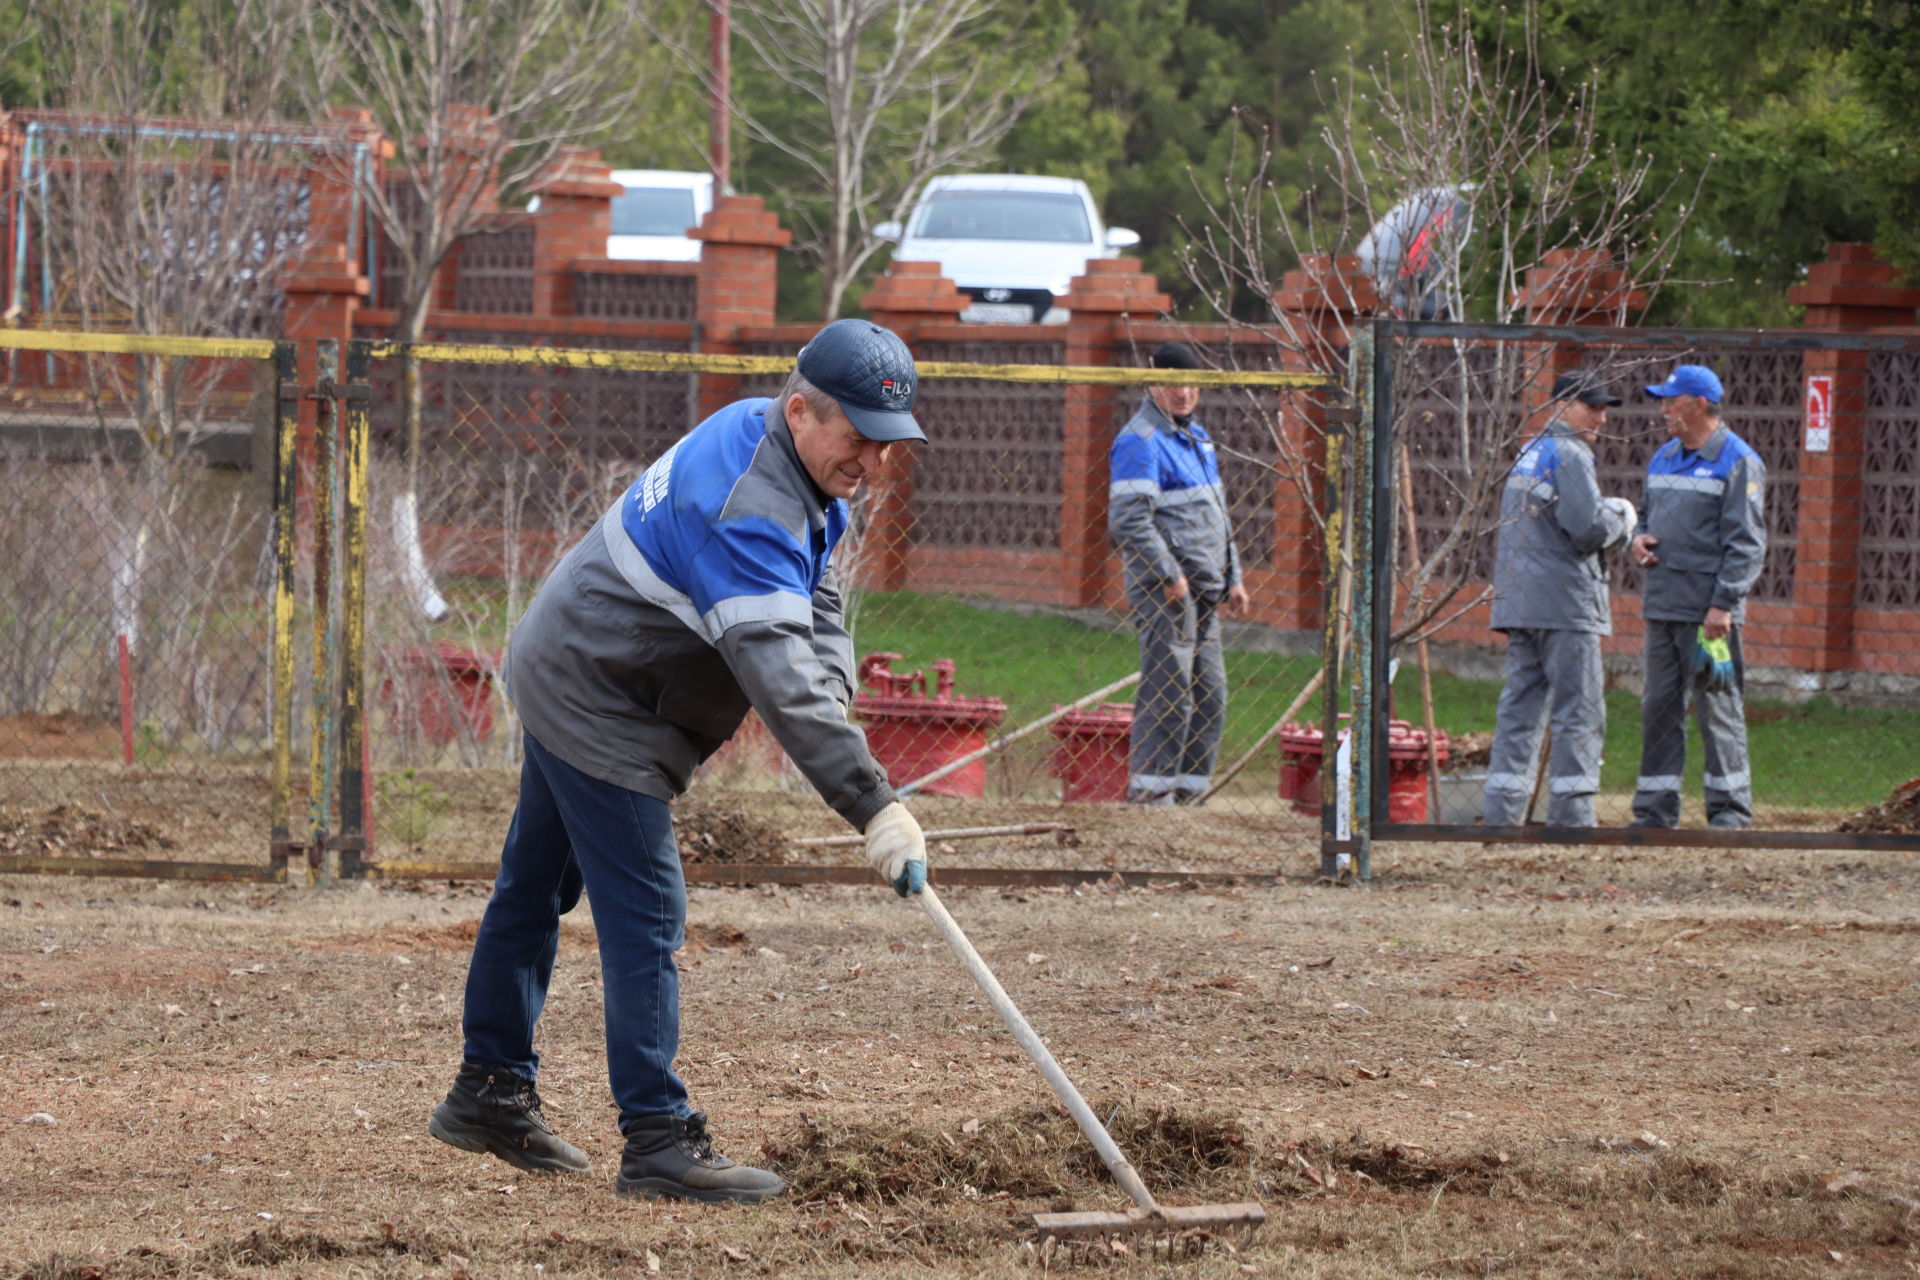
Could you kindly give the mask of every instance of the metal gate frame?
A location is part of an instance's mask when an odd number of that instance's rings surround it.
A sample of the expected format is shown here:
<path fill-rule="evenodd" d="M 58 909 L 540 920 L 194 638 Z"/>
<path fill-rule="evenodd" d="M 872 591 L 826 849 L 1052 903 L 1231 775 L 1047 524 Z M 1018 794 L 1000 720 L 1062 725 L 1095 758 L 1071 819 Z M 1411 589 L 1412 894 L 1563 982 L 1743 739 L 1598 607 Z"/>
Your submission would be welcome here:
<path fill-rule="evenodd" d="M 272 798 L 269 815 L 271 848 L 278 852 L 288 844 L 291 825 L 291 752 L 294 658 L 292 628 L 295 611 L 295 532 L 292 518 L 295 490 L 296 399 L 291 393 L 297 378 L 296 345 L 288 341 L 180 337 L 0 329 L 0 350 L 113 355 L 149 355 L 258 362 L 273 383 L 274 421 L 271 532 L 275 567 L 270 625 Z M 284 861 L 271 858 L 260 864 L 214 862 L 205 860 L 83 859 L 29 855 L 0 855 L 0 872 L 52 875 L 120 876 L 197 881 L 275 881 L 284 877 Z"/>
<path fill-rule="evenodd" d="M 1370 879 L 1370 852 L 1375 841 L 1861 851 L 1920 851 L 1920 835 L 1869 833 L 1418 824 L 1392 822 L 1388 813 L 1388 682 L 1392 620 L 1392 566 L 1397 508 L 1392 446 L 1394 361 L 1399 340 L 1428 338 L 1550 344 L 1576 343 L 1630 347 L 1707 347 L 1716 349 L 1913 352 L 1920 340 L 1906 335 L 1789 331 L 1472 324 L 1382 318 L 1353 333 L 1351 374 L 1361 427 L 1352 437 L 1348 464 L 1357 479 L 1344 496 L 1343 547 L 1354 572 L 1351 641 L 1344 655 L 1334 643 L 1333 608 L 1329 607 L 1329 690 L 1323 742 L 1335 742 L 1334 687 L 1342 658 L 1349 666 L 1354 767 L 1342 798 L 1335 769 L 1324 769 L 1322 873 L 1340 879 L 1349 867 L 1360 880 Z M 1351 804 L 1352 830 L 1346 838 L 1337 838 L 1335 804 L 1343 800 Z M 1330 592 L 1340 554 L 1330 518 L 1328 558 Z M 1329 498 L 1337 498 L 1331 432 L 1329 442 Z"/>

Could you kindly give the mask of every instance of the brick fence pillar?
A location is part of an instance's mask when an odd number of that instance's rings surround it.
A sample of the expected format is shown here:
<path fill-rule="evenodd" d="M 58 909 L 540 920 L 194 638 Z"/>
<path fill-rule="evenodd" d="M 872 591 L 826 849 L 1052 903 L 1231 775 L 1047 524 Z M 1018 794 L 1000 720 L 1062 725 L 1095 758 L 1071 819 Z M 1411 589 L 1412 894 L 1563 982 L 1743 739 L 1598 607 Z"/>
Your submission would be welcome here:
<path fill-rule="evenodd" d="M 792 238 L 759 197 L 721 196 L 690 237 L 703 242 L 696 303 L 696 348 L 704 354 L 730 354 L 739 352 L 739 330 L 774 324 L 778 253 Z M 736 398 L 737 377 L 704 374 L 699 377 L 698 412 L 702 420 Z"/>
<path fill-rule="evenodd" d="M 610 178 L 611 170 L 596 150 L 565 148 L 537 178 L 533 188 L 541 206 L 533 219 L 533 316 L 567 316 L 573 314 L 571 265 L 580 258 L 606 256 L 611 203 L 624 189 Z"/>
<path fill-rule="evenodd" d="M 1270 561 L 1273 578 L 1272 599 L 1254 602 L 1257 615 L 1286 630 L 1318 629 L 1323 608 L 1324 540 L 1316 512 L 1323 500 L 1327 396 L 1319 393 L 1293 393 L 1284 398 L 1280 427 L 1286 456 L 1299 461 L 1290 473 L 1284 466 L 1275 479 L 1273 544 Z M 1323 373 L 1345 380 L 1348 347 L 1353 326 L 1380 310 L 1380 301 L 1372 279 L 1354 256 L 1305 255 L 1299 267 L 1285 274 L 1274 301 L 1293 338 L 1281 354 L 1285 371 Z"/>
<path fill-rule="evenodd" d="M 1804 433 L 1800 453 L 1794 589 L 1794 618 L 1786 639 L 1790 665 L 1819 673 L 1843 670 L 1853 664 L 1853 601 L 1858 572 L 1856 546 L 1861 530 L 1861 479 L 1866 421 L 1868 354 L 1863 351 L 1809 350 L 1804 358 L 1803 402 L 1811 417 L 1815 399 L 1823 400 L 1830 427 L 1824 441 Z M 1872 244 L 1832 244 L 1825 261 L 1810 266 L 1806 283 L 1789 288 L 1788 301 L 1805 307 L 1804 328 L 1856 332 L 1883 327 L 1912 327 L 1920 300 L 1920 288 L 1900 283 L 1895 268 L 1879 260 Z"/>
<path fill-rule="evenodd" d="M 1109 480 L 1108 453 L 1134 389 L 1077 383 L 1066 386 L 1064 402 L 1060 544 L 1065 571 L 1061 604 L 1085 607 L 1100 604 L 1109 590 L 1110 560 L 1106 515 Z M 1127 319 L 1152 320 L 1165 315 L 1172 302 L 1136 259 L 1090 259 L 1086 274 L 1073 278 L 1065 304 L 1068 311 L 1065 364 L 1110 366 L 1127 350 L 1122 334 Z"/>
<path fill-rule="evenodd" d="M 1646 307 L 1646 293 L 1629 287 L 1626 274 L 1605 251 L 1560 249 L 1547 252 L 1539 265 L 1529 268 L 1515 302 L 1524 308 L 1528 323 L 1543 325 L 1622 326 Z M 1542 344 L 1528 370 L 1533 394 L 1526 398 L 1531 405 L 1545 404 L 1550 396 L 1552 383 L 1558 376 L 1581 367 L 1581 349 L 1576 343 Z"/>
<path fill-rule="evenodd" d="M 873 322 L 892 331 L 913 348 L 923 325 L 953 322 L 970 301 L 933 262 L 895 261 L 861 302 Z M 876 478 L 876 495 L 869 510 L 868 552 L 861 565 L 866 585 L 889 590 L 903 589 L 907 581 L 912 538 L 913 469 L 916 447 L 895 448 L 882 474 Z"/>

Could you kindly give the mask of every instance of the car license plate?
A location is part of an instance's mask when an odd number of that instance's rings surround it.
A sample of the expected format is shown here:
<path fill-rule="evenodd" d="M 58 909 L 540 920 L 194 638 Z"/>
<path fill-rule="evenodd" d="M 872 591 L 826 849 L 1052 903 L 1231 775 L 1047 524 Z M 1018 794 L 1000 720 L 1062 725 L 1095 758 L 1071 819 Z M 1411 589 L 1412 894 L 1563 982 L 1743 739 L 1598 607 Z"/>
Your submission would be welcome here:
<path fill-rule="evenodd" d="M 990 303 L 975 303 L 963 309 L 959 314 L 959 320 L 966 323 L 1033 323 L 1033 312 L 1029 305 L 1017 303 L 998 304 Z"/>

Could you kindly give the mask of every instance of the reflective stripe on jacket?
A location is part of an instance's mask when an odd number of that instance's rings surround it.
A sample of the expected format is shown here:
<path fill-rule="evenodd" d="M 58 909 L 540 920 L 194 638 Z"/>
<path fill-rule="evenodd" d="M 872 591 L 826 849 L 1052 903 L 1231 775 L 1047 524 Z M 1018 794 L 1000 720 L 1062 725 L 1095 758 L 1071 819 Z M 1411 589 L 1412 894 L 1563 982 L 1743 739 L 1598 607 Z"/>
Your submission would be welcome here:
<path fill-rule="evenodd" d="M 1622 534 L 1623 517 L 1616 517 L 1601 504 L 1591 448 L 1572 428 L 1557 419 L 1524 448 L 1505 481 L 1496 549 L 1491 627 L 1496 630 L 1521 629 L 1570 630 L 1606 635 L 1611 633 L 1609 595 L 1601 547 Z"/>
<path fill-rule="evenodd" d="M 756 398 L 731 405 L 703 422 L 646 470 L 550 574 L 514 632 L 505 676 L 526 729 L 548 750 L 593 777 L 666 800 L 684 792 L 697 765 L 732 735 L 751 707 L 826 801 L 858 828 L 894 797 L 860 730 L 847 723 L 843 709 L 853 693 L 853 654 L 829 557 L 847 524 L 847 505 L 822 493 L 807 474 L 776 404 Z"/>
<path fill-rule="evenodd" d="M 1238 554 L 1232 540 L 1226 501 L 1213 444 L 1197 417 L 1178 427 L 1148 397 L 1119 433 L 1110 449 L 1109 531 L 1122 559 L 1126 590 L 1130 596 L 1154 592 L 1184 575 L 1194 593 L 1218 596 L 1242 581 Z"/>
<path fill-rule="evenodd" d="M 1643 594 L 1643 616 L 1653 620 L 1700 622 L 1709 608 L 1725 609 L 1742 621 L 1745 600 L 1763 568 L 1767 542 L 1764 513 L 1765 467 L 1755 450 L 1721 423 L 1697 451 L 1685 451 L 1678 440 L 1670 440 L 1650 459 L 1638 533 L 1650 533 L 1660 541 L 1654 550 L 1659 562 L 1647 570 Z"/>

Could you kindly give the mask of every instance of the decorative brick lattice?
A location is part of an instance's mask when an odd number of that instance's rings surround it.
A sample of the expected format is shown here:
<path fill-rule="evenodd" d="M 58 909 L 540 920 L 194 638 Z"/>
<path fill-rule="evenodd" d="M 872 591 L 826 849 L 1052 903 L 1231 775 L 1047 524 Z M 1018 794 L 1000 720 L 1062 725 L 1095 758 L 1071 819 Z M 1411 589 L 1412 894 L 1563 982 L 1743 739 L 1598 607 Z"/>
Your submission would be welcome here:
<path fill-rule="evenodd" d="M 532 314 L 533 306 L 534 227 L 523 220 L 515 226 L 464 236 L 460 241 L 454 305 L 458 311 L 498 314 Z"/>
<path fill-rule="evenodd" d="M 924 547 L 1050 550 L 1059 547 L 1063 457 L 1062 432 L 1066 389 L 1057 385 L 962 380 L 926 381 L 921 384 L 916 415 L 937 446 L 918 453 L 914 475 L 914 541 Z M 922 342 L 914 353 L 920 362 L 1063 364 L 1063 342 Z"/>
<path fill-rule="evenodd" d="M 1792 600 L 1796 553 L 1799 435 L 1801 420 L 1802 359 L 1799 353 L 1788 351 L 1634 350 L 1595 354 L 1583 364 L 1601 375 L 1625 403 L 1609 411 L 1609 427 L 1595 448 L 1600 492 L 1625 496 L 1642 506 L 1648 460 L 1670 438 L 1657 400 L 1644 394 L 1644 386 L 1664 379 L 1675 364 L 1703 363 L 1720 374 L 1726 395 L 1722 413 L 1729 427 L 1757 451 L 1767 469 L 1768 552 L 1765 567 L 1750 597 L 1756 601 L 1783 602 Z M 1638 595 L 1644 576 L 1625 554 L 1608 558 L 1612 587 L 1615 595 Z"/>
<path fill-rule="evenodd" d="M 1868 367 L 1856 602 L 1860 608 L 1911 609 L 1920 606 L 1920 353 L 1881 353 L 1873 354 Z"/>
<path fill-rule="evenodd" d="M 1800 353 L 1792 351 L 1731 352 L 1709 362 L 1721 375 L 1726 394 L 1723 415 L 1731 429 L 1755 449 L 1767 468 L 1766 512 L 1768 531 L 1768 549 L 1765 567 L 1750 596 L 1756 601 L 1789 601 L 1793 598 L 1799 485 L 1798 465 L 1803 412 L 1803 362 Z"/>
<path fill-rule="evenodd" d="M 495 515 L 503 488 L 515 491 L 523 509 L 512 520 L 522 526 L 578 534 L 584 485 L 595 493 L 616 482 L 624 484 L 689 428 L 694 420 L 692 374 L 562 369 L 533 364 L 429 365 L 421 366 L 424 402 L 420 467 L 422 518 L 431 523 L 496 530 L 508 521 Z M 394 459 L 404 454 L 399 360 L 384 360 L 374 365 L 372 417 L 376 454 Z M 428 333 L 427 342 L 521 346 L 527 342 L 524 333 L 438 329 Z M 602 337 L 568 337 L 567 345 L 685 352 L 689 344 L 662 340 L 634 341 Z"/>
<path fill-rule="evenodd" d="M 573 309 L 576 316 L 616 320 L 692 323 L 695 315 L 698 281 L 695 275 L 650 275 L 623 273 L 579 272 L 573 278 Z"/>
<path fill-rule="evenodd" d="M 1279 434 L 1285 409 L 1300 407 L 1301 392 L 1260 388 L 1209 388 L 1202 391 L 1198 415 L 1214 441 L 1237 542 L 1244 566 L 1266 565 L 1273 553 L 1275 485 L 1289 483 L 1281 478 Z M 1245 371 L 1270 371 L 1279 367 L 1272 348 L 1193 345 L 1207 367 Z M 1129 409 L 1140 402 L 1138 388 L 1125 388 L 1120 395 Z"/>
<path fill-rule="evenodd" d="M 1451 535 L 1457 543 L 1433 571 L 1438 582 L 1490 580 L 1502 478 L 1516 453 L 1520 423 L 1522 363 L 1493 344 L 1464 347 L 1428 344 L 1399 350 L 1394 380 L 1396 434 L 1408 452 L 1413 479 L 1414 504 L 1423 561 L 1432 557 Z M 1403 556 L 1403 532 L 1392 551 L 1397 561 Z"/>

